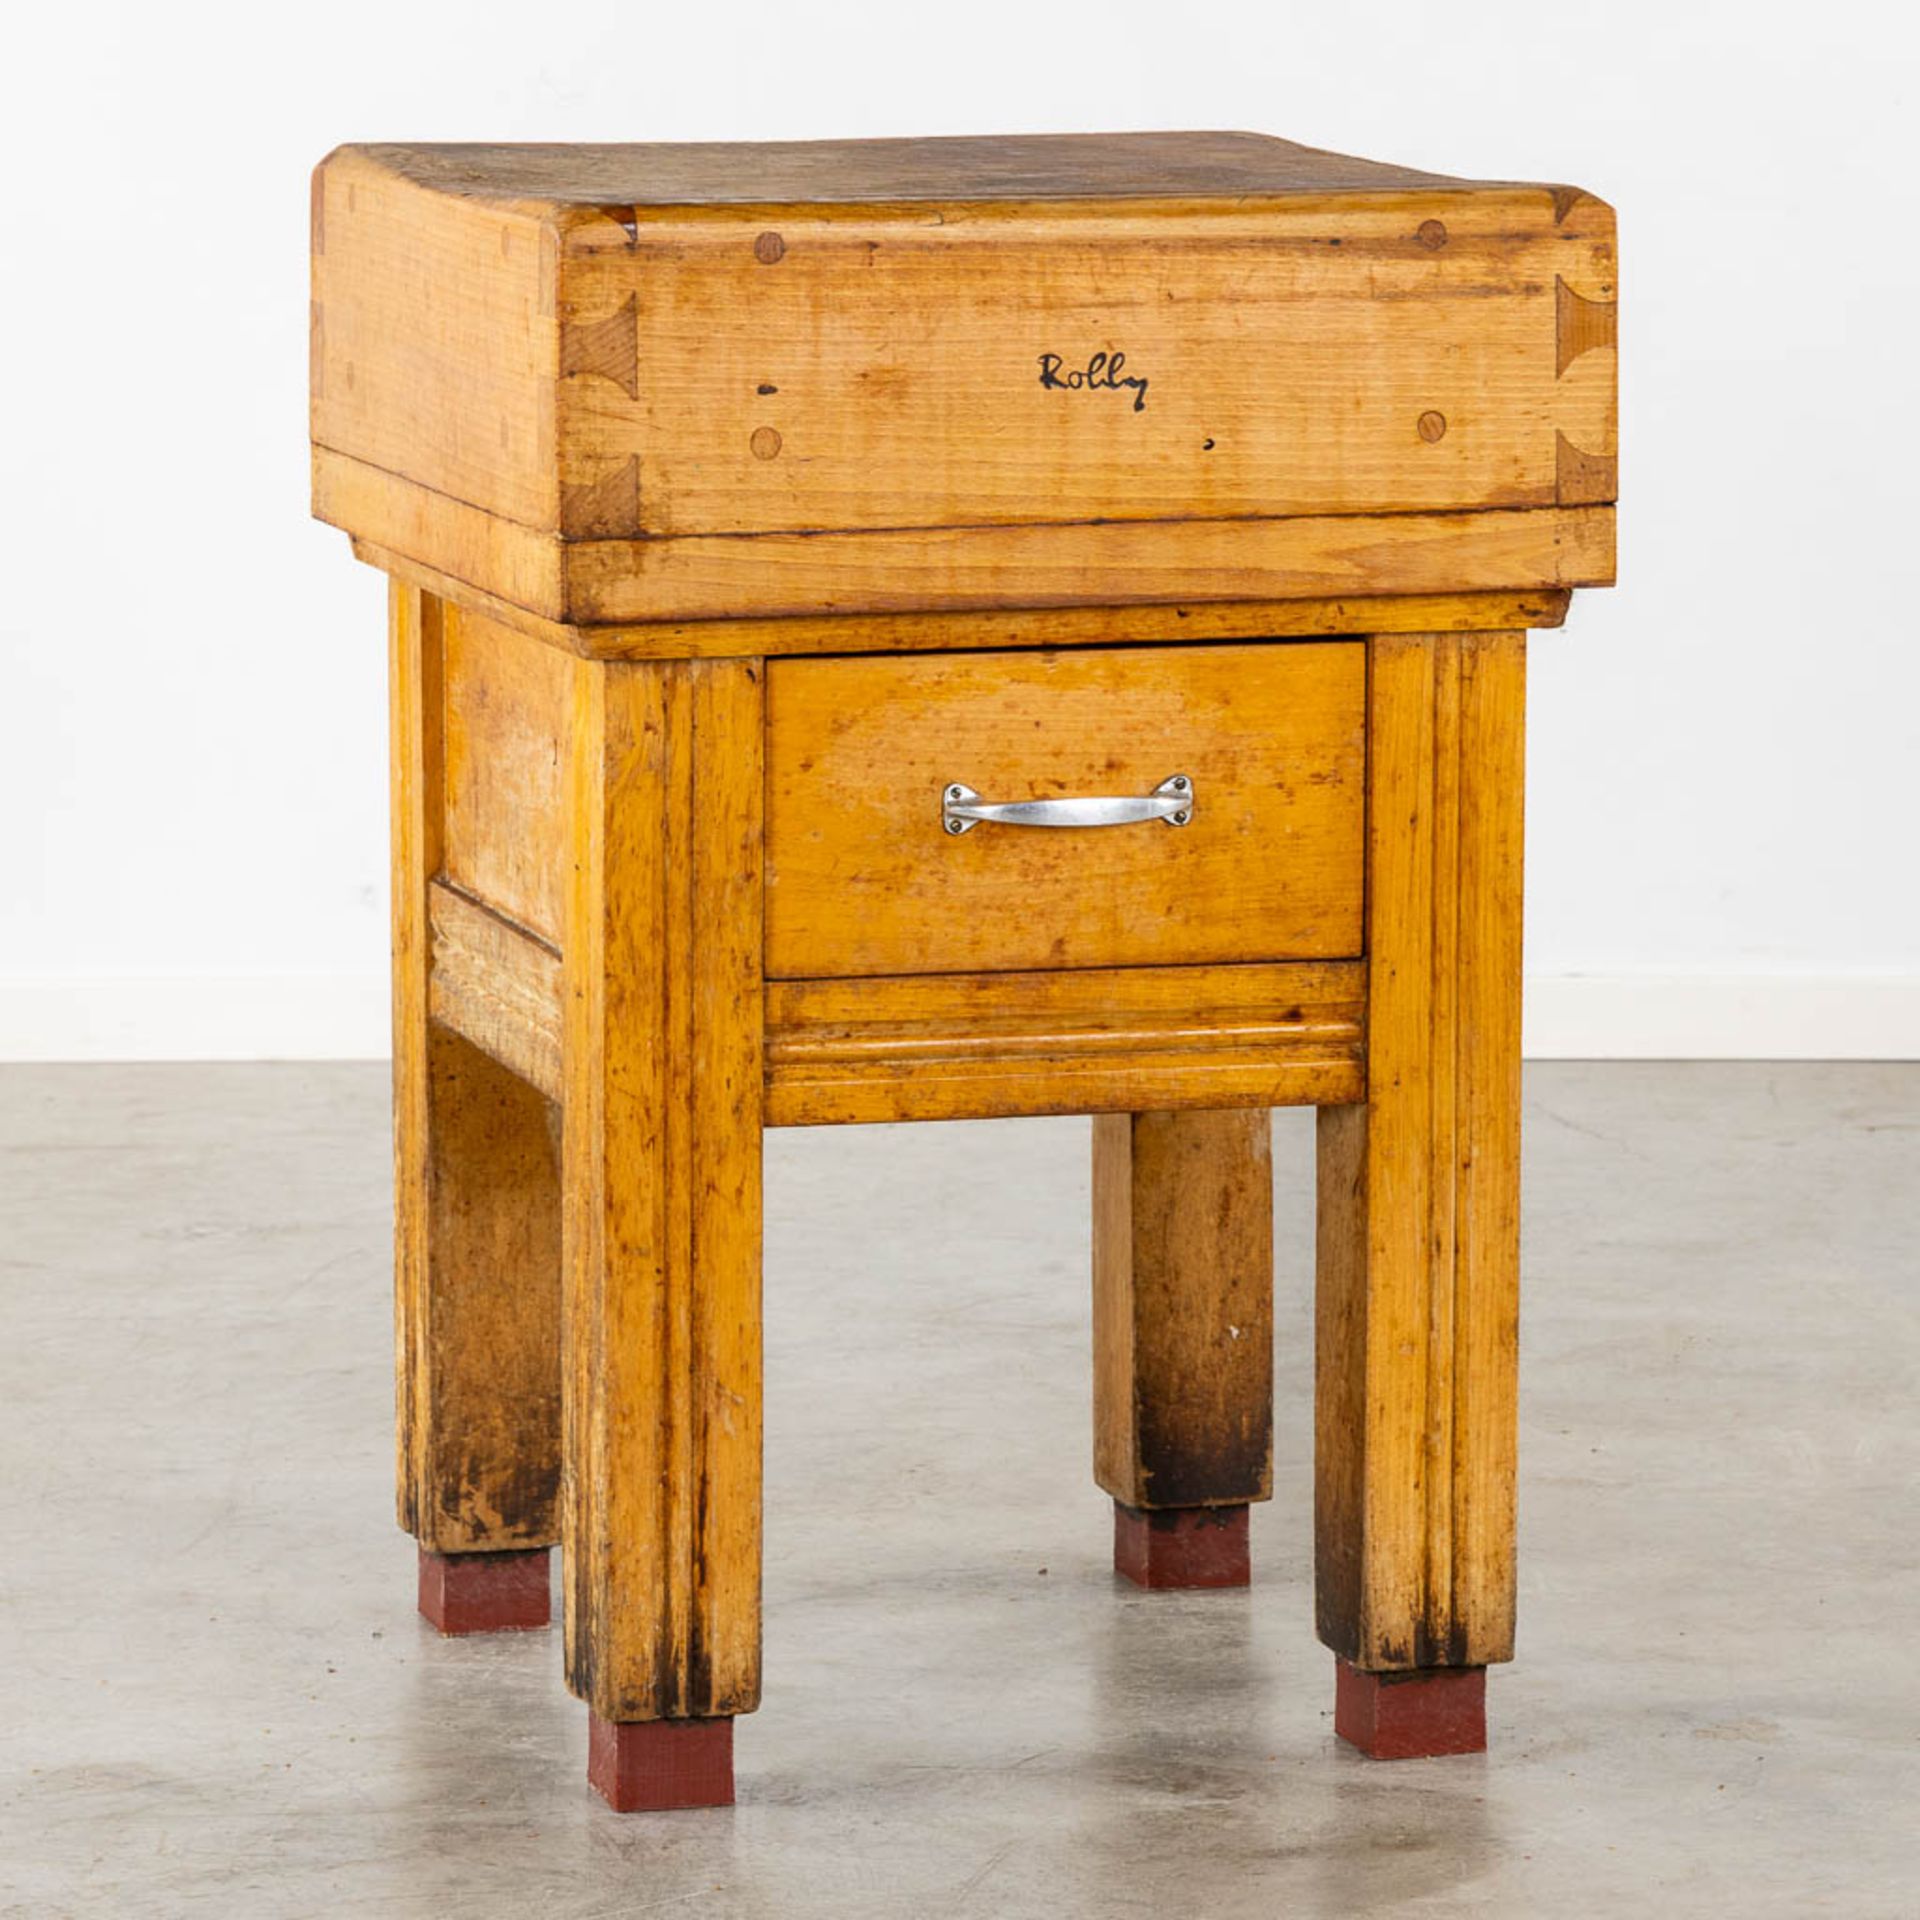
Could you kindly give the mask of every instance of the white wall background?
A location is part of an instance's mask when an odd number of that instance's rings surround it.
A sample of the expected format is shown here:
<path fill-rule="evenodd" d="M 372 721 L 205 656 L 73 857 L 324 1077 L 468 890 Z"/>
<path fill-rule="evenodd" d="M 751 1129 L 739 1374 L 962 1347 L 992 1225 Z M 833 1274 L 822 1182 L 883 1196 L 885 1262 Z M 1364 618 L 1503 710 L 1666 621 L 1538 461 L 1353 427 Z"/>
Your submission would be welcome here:
<path fill-rule="evenodd" d="M 1916 46 L 1908 12 L 1888 6 L 1476 5 L 1103 4 L 611 4 L 330 0 L 311 6 L 75 6 L 12 16 L 0 96 L 8 191 L 0 205 L 0 549 L 0 1058 L 370 1055 L 386 1049 L 382 583 L 305 514 L 306 173 L 328 147 L 348 139 L 681 139 L 1230 126 L 1461 174 L 1577 181 L 1617 204 L 1623 251 L 1622 586 L 1580 597 L 1566 631 L 1535 642 L 1531 711 L 1529 1045 L 1535 1053 L 1920 1055 L 1920 586 L 1913 577 L 1920 446 L 1920 233 L 1913 202 Z"/>

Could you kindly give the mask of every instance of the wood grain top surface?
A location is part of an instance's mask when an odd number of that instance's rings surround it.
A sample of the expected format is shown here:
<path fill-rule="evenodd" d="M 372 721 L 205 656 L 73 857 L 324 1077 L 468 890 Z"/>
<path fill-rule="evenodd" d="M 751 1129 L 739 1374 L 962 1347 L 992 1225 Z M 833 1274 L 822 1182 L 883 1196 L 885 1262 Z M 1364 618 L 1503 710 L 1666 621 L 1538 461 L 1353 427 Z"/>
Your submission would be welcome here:
<path fill-rule="evenodd" d="M 750 143 L 512 144 L 372 144 L 350 150 L 421 187 L 470 199 L 576 206 L 854 205 L 872 203 L 1240 198 L 1492 186 L 1324 151 L 1268 136 L 1243 132 L 1152 132 Z"/>

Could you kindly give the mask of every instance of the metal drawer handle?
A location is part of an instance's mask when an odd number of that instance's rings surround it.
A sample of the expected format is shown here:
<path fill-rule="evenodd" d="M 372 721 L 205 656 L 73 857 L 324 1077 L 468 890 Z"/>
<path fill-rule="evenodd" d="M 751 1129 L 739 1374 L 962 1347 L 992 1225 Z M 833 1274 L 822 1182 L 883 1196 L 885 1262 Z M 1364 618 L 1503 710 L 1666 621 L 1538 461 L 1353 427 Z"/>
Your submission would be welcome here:
<path fill-rule="evenodd" d="M 1158 820 L 1176 829 L 1189 824 L 1196 799 L 1190 779 L 1182 773 L 1167 778 L 1148 795 L 1132 797 L 1101 796 L 994 803 L 982 801 L 978 793 L 963 783 L 950 783 L 942 789 L 942 823 L 947 834 L 964 834 L 981 821 L 1028 827 L 1075 828 L 1116 826 Z"/>

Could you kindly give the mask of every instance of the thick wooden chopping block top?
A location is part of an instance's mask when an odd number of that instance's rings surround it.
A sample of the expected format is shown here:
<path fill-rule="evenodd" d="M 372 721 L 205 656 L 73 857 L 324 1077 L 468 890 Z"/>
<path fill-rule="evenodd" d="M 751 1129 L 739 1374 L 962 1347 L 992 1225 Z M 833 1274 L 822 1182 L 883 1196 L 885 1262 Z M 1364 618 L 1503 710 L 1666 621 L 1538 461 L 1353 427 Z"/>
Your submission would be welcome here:
<path fill-rule="evenodd" d="M 1233 133 L 732 146 L 345 146 L 314 175 L 312 419 L 316 513 L 378 548 L 552 621 L 584 623 L 1565 588 L 1610 579 L 1615 465 L 1614 215 L 1576 188 L 1458 181 Z"/>

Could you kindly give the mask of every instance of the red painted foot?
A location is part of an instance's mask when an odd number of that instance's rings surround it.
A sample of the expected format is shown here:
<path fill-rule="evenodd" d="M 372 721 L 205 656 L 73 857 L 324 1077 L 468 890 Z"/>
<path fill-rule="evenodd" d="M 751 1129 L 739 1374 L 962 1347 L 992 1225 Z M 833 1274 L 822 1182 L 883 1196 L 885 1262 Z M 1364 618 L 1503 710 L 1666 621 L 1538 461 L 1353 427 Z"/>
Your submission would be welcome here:
<path fill-rule="evenodd" d="M 1114 1564 L 1116 1572 L 1148 1589 L 1201 1589 L 1246 1587 L 1249 1583 L 1249 1510 L 1246 1505 L 1139 1510 L 1114 1502 Z"/>
<path fill-rule="evenodd" d="M 1486 1749 L 1485 1669 L 1480 1667 L 1442 1668 L 1394 1672 L 1363 1672 L 1336 1656 L 1335 1732 L 1370 1758 L 1387 1760 L 1482 1752 Z"/>
<path fill-rule="evenodd" d="M 588 1780 L 616 1812 L 654 1811 L 734 1805 L 732 1718 L 613 1722 L 590 1713 Z"/>
<path fill-rule="evenodd" d="M 445 1555 L 419 1549 L 418 1607 L 421 1614 L 445 1636 L 546 1627 L 550 1622 L 549 1548 Z"/>

